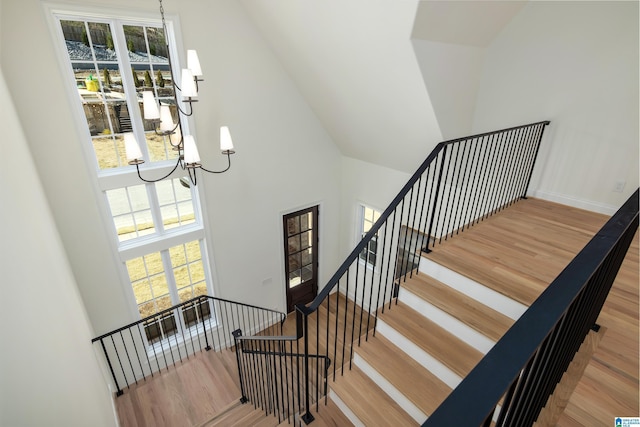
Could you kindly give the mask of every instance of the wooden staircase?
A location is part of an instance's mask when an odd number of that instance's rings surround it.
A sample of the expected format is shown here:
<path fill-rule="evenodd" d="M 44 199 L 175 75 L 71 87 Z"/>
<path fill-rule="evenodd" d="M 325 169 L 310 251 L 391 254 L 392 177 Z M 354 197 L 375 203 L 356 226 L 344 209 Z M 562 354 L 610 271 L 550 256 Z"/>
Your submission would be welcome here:
<path fill-rule="evenodd" d="M 397 301 L 379 315 L 374 336 L 355 349 L 352 371 L 345 371 L 344 377 L 330 385 L 330 398 L 335 400 L 354 425 L 419 425 L 425 420 L 492 347 L 601 226 L 605 220 L 604 216 L 532 199 L 516 205 L 472 228 L 428 255 L 422 254 L 418 270 L 401 283 Z"/>
<path fill-rule="evenodd" d="M 426 419 L 491 348 L 600 227 L 606 219 L 602 216 L 531 199 L 516 205 L 472 228 L 428 255 L 422 253 L 419 268 L 401 283 L 397 299 L 378 314 L 375 331 L 360 337 L 361 345 L 353 345 L 353 361 L 347 359 L 335 378 L 330 374 L 327 405 L 321 400 L 318 414 L 314 412 L 314 417 L 340 417 L 340 425 L 372 426 L 401 425 L 419 425 Z M 301 425 L 297 417 L 293 422 Z"/>

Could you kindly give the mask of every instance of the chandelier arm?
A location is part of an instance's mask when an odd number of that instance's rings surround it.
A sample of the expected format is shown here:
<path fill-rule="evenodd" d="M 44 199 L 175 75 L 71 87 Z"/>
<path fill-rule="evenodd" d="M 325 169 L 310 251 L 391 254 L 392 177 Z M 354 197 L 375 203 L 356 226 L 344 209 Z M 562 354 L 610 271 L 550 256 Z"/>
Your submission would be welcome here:
<path fill-rule="evenodd" d="M 186 168 L 188 172 L 189 178 L 194 187 L 195 186 L 197 185 L 197 178 L 195 170 L 197 168 L 193 168 L 189 167 L 187 168 Z"/>
<path fill-rule="evenodd" d="M 149 180 L 142 177 L 140 172 L 139 165 L 140 164 L 136 164 L 137 173 L 139 178 L 143 181 L 149 183 L 153 183 L 158 182 L 165 179 L 170 176 L 173 172 L 175 172 L 178 167 L 181 163 L 181 159 L 179 157 L 178 160 L 173 168 L 169 173 L 162 177 L 154 180 Z"/>
<path fill-rule="evenodd" d="M 229 170 L 231 166 L 230 155 L 232 153 L 227 152 L 228 161 L 228 165 L 224 170 L 216 171 L 210 170 L 203 167 L 200 167 L 200 169 L 204 170 L 204 171 L 209 173 L 220 174 L 225 172 Z"/>
<path fill-rule="evenodd" d="M 180 107 L 180 106 L 176 99 L 176 107 L 179 112 L 188 117 L 192 116 L 193 114 L 193 108 L 192 103 L 197 101 L 195 100 L 191 100 L 191 98 L 190 98 L 187 100 L 182 102 L 185 102 L 189 104 L 189 112 L 187 112 L 181 108 Z"/>

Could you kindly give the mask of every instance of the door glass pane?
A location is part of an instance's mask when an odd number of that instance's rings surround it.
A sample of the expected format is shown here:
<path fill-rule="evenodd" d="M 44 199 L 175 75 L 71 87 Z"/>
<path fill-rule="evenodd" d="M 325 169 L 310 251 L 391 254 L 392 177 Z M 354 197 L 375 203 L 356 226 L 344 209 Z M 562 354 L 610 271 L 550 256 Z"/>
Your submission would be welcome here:
<path fill-rule="evenodd" d="M 300 239 L 300 235 L 296 235 L 294 236 L 289 238 L 288 241 L 288 247 L 289 253 L 292 253 L 300 251 L 301 247 Z"/>
<path fill-rule="evenodd" d="M 289 236 L 300 233 L 300 224 L 299 217 L 292 217 L 287 220 L 287 231 Z"/>

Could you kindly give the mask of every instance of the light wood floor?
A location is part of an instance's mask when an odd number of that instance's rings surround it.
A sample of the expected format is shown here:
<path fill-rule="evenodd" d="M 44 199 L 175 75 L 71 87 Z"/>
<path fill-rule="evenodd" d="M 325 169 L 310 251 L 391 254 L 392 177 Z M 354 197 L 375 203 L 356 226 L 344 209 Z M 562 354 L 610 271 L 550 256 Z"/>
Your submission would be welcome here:
<path fill-rule="evenodd" d="M 467 275 L 485 284 L 489 284 L 528 305 L 535 299 L 608 219 L 604 216 L 534 199 L 521 201 L 493 217 L 478 224 L 436 248 L 428 257 L 443 264 L 465 260 Z M 637 234 L 598 321 L 607 329 L 584 374 L 557 425 L 561 427 L 611 425 L 615 416 L 636 416 L 640 414 L 639 379 L 639 247 Z M 134 387 L 116 400 L 121 426 L 197 426 L 223 411 L 240 397 L 234 352 L 217 353 L 207 352 L 140 385 Z"/>
<path fill-rule="evenodd" d="M 450 267 L 529 306 L 604 224 L 609 217 L 536 199 L 528 199 L 519 202 L 488 219 L 468 229 L 435 249 L 428 257 L 434 261 Z M 597 322 L 608 328 L 557 425 L 561 427 L 613 425 L 613 418 L 619 416 L 636 416 L 640 415 L 639 374 L 640 329 L 639 324 L 639 245 L 637 233 Z"/>

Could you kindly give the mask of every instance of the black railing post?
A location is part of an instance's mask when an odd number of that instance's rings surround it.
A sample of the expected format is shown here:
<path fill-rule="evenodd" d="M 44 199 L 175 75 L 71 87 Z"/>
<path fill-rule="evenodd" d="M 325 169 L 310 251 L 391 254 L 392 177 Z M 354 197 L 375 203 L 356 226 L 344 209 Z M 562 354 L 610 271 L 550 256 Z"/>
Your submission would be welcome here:
<path fill-rule="evenodd" d="M 101 340 L 100 338 L 100 342 L 107 361 L 113 379 L 116 386 L 117 390 L 116 396 L 120 396 L 123 394 L 123 390 L 120 388 L 114 371 L 104 343 L 102 338 Z"/>
<path fill-rule="evenodd" d="M 541 124 L 542 127 L 540 133 L 536 146 L 535 153 L 533 157 L 533 161 L 530 167 L 527 180 L 526 185 L 521 196 L 522 199 L 527 199 L 526 195 L 529 187 L 532 176 L 533 171 L 535 166 L 542 140 L 545 128 L 550 124 L 550 121 L 546 121 Z"/>
<path fill-rule="evenodd" d="M 239 380 L 241 391 L 242 396 L 240 400 L 241 404 L 248 402 L 248 398 L 246 396 L 244 385 L 244 380 L 242 372 L 242 364 L 240 358 L 240 351 L 238 346 L 240 345 L 238 337 L 242 336 L 242 331 L 239 329 L 232 331 L 233 339 L 234 337 L 235 350 L 238 368 Z"/>
<path fill-rule="evenodd" d="M 300 312 L 303 316 L 304 352 L 304 379 L 305 383 L 304 387 L 305 401 L 305 413 L 301 416 L 301 420 L 307 425 L 314 421 L 314 418 L 310 411 L 310 401 L 309 378 L 309 354 L 308 331 L 308 322 L 309 310 L 304 305 L 300 304 L 296 306 L 296 310 Z"/>
<path fill-rule="evenodd" d="M 430 253 L 431 251 L 429 248 L 429 243 L 431 240 L 431 235 L 433 228 L 437 208 L 439 199 L 440 187 L 444 168 L 444 164 L 446 156 L 448 146 L 445 145 L 442 151 L 442 156 L 440 164 L 440 168 L 438 174 L 438 180 L 436 186 L 436 192 L 433 200 L 433 204 L 431 218 L 429 227 L 427 231 L 427 240 L 426 253 Z M 402 217 L 400 220 L 402 221 Z"/>
<path fill-rule="evenodd" d="M 205 349 L 209 351 L 213 348 L 209 345 L 208 340 L 207 333 L 205 324 L 205 320 L 203 315 L 202 304 L 206 303 L 208 304 L 209 303 L 207 298 L 203 298 L 198 302 L 198 307 L 200 314 L 201 322 L 202 320 L 203 333 L 205 340 L 205 345 L 206 343 Z"/>

